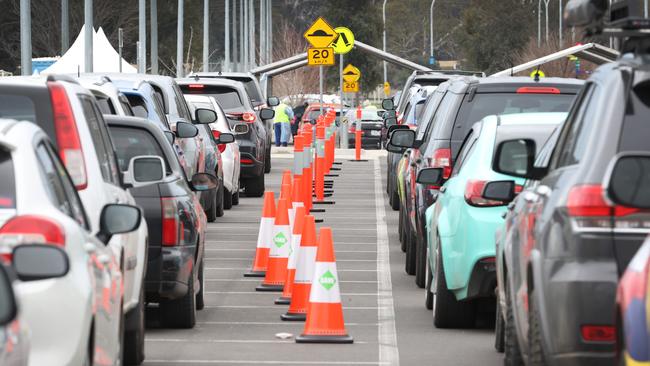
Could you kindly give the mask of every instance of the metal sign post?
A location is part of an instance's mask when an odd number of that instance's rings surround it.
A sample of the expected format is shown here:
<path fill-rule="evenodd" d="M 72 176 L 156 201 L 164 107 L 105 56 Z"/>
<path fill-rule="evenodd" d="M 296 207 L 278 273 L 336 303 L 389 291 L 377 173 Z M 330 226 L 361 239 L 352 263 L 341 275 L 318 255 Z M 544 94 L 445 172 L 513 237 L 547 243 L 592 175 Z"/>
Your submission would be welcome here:
<path fill-rule="evenodd" d="M 344 58 L 343 54 L 339 54 L 339 76 L 340 98 L 340 106 L 339 125 L 342 123 L 343 119 L 343 108 L 344 102 L 343 81 L 343 64 Z M 343 129 L 347 134 L 347 129 L 343 127 Z M 348 140 L 346 135 L 346 144 Z M 339 141 L 340 148 L 341 147 L 342 147 L 340 143 Z"/>
<path fill-rule="evenodd" d="M 320 103 L 320 113 L 322 116 L 323 112 L 323 77 L 324 79 L 323 72 L 323 66 L 319 66 L 319 83 Z"/>
<path fill-rule="evenodd" d="M 123 40 L 123 28 L 118 28 L 118 52 L 119 58 L 118 63 L 119 61 L 119 72 L 122 73 L 122 60 Z M 139 44 L 138 46 L 138 51 L 139 49 Z"/>

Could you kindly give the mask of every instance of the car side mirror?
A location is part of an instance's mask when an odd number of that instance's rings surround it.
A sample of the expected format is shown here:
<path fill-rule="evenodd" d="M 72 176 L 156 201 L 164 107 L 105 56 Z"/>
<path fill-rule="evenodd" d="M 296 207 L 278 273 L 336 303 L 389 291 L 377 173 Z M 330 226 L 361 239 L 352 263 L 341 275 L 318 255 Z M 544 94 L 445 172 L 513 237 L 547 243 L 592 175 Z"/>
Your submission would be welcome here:
<path fill-rule="evenodd" d="M 387 133 L 389 137 L 394 131 L 401 129 L 409 129 L 409 127 L 405 125 L 399 125 L 395 124 L 388 127 Z"/>
<path fill-rule="evenodd" d="M 260 111 L 260 118 L 263 120 L 268 120 L 273 119 L 275 115 L 275 111 L 273 109 L 267 108 L 262 108 Z"/>
<path fill-rule="evenodd" d="M 158 183 L 163 181 L 166 174 L 166 169 L 164 160 L 160 156 L 150 155 L 135 156 L 130 160 L 128 170 L 125 174 L 124 179 L 124 183 L 129 184 L 134 187 L 138 187 Z"/>
<path fill-rule="evenodd" d="M 396 126 L 397 126 L 397 119 L 394 117 L 387 117 L 384 121 L 385 126 L 391 128 L 389 127 Z"/>
<path fill-rule="evenodd" d="M 487 183 L 484 188 L 481 197 L 487 200 L 498 201 L 502 202 L 504 204 L 511 202 L 514 198 L 516 194 L 515 189 L 516 183 L 512 180 L 505 180 L 503 181 L 492 181 Z"/>
<path fill-rule="evenodd" d="M 386 112 L 385 110 L 383 117 L 386 118 L 396 117 L 396 111 L 394 110 L 387 110 Z"/>
<path fill-rule="evenodd" d="M 392 98 L 387 98 L 382 100 L 382 108 L 386 110 L 394 110 L 394 103 Z"/>
<path fill-rule="evenodd" d="M 190 188 L 195 191 L 206 191 L 211 190 L 217 188 L 218 182 L 216 177 L 208 173 L 197 173 L 192 176 L 190 183 Z"/>
<path fill-rule="evenodd" d="M 233 134 L 229 133 L 221 133 L 216 143 L 219 144 L 227 144 L 231 143 L 235 141 L 235 138 Z"/>
<path fill-rule="evenodd" d="M 622 153 L 612 159 L 605 176 L 604 185 L 607 194 L 607 198 L 615 204 L 630 207 L 642 209 L 650 209 L 650 168 L 650 154 L 642 153 Z"/>
<path fill-rule="evenodd" d="M 249 124 L 241 123 L 236 123 L 232 128 L 233 133 L 237 135 L 244 134 L 248 133 L 250 129 L 251 128 L 247 125 Z"/>
<path fill-rule="evenodd" d="M 437 186 L 441 186 L 443 179 L 443 168 L 422 168 L 418 173 L 416 180 L 417 183 L 421 184 Z"/>
<path fill-rule="evenodd" d="M 415 140 L 415 132 L 409 129 L 399 129 L 394 131 L 391 135 L 386 148 L 389 152 L 400 153 L 404 152 L 408 148 L 412 148 Z"/>
<path fill-rule="evenodd" d="M 267 99 L 267 105 L 271 107 L 274 107 L 280 104 L 280 101 L 278 97 L 276 97 L 272 96 Z"/>
<path fill-rule="evenodd" d="M 163 133 L 170 144 L 173 144 L 175 140 L 176 136 L 173 132 L 169 131 L 163 131 Z"/>
<path fill-rule="evenodd" d="M 16 274 L 21 281 L 31 281 L 63 277 L 69 272 L 69 259 L 65 251 L 61 248 L 57 246 L 49 244 L 25 244 L 14 247 L 12 254 L 12 265 Z"/>
<path fill-rule="evenodd" d="M 107 244 L 113 235 L 131 232 L 135 230 L 139 227 L 142 218 L 141 211 L 138 207 L 124 204 L 108 204 L 103 207 L 100 217 L 100 229 L 96 237 L 105 244 Z"/>
<path fill-rule="evenodd" d="M 178 122 L 176 125 L 176 136 L 179 138 L 192 138 L 198 135 L 198 131 L 199 132 L 197 127 L 189 123 L 185 122 Z"/>
<path fill-rule="evenodd" d="M 197 108 L 195 112 L 195 123 L 204 124 L 209 124 L 214 122 L 217 121 L 218 117 L 215 111 L 210 109 L 202 108 Z"/>
<path fill-rule="evenodd" d="M 5 326 L 12 322 L 16 317 L 18 312 L 18 308 L 11 280 L 5 266 L 0 263 L 0 294 L 4 295 L 0 297 L 0 326 Z"/>
<path fill-rule="evenodd" d="M 498 144 L 493 158 L 492 165 L 493 170 L 500 173 L 516 177 L 520 177 L 528 179 L 538 180 L 545 175 L 546 168 L 535 168 L 534 165 L 536 145 L 534 140 L 530 139 L 518 139 L 516 140 L 507 140 Z"/>

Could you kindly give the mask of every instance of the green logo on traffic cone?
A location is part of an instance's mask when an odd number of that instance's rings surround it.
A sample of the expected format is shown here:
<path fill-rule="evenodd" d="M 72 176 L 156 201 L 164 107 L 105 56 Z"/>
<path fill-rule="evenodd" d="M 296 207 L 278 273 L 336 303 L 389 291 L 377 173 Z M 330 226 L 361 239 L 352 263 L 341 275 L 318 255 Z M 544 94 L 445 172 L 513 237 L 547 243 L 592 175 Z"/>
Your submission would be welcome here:
<path fill-rule="evenodd" d="M 335 285 L 336 281 L 335 277 L 329 270 L 326 272 L 320 277 L 319 282 L 326 290 L 329 290 Z"/>
<path fill-rule="evenodd" d="M 288 240 L 284 234 L 285 233 L 279 232 L 274 238 L 273 240 L 275 245 L 279 248 L 280 248 L 286 244 Z"/>

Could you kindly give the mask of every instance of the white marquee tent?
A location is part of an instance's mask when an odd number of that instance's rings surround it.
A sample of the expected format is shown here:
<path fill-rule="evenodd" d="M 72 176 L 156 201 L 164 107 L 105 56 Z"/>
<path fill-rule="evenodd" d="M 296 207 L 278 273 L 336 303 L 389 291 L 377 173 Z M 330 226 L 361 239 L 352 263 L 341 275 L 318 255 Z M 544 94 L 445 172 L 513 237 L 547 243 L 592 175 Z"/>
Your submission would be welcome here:
<path fill-rule="evenodd" d="M 119 72 L 119 62 L 122 62 L 122 73 L 137 73 L 137 69 L 125 60 L 120 58 L 118 53 L 112 46 L 108 40 L 101 26 L 98 31 L 93 31 L 93 72 Z M 78 36 L 72 45 L 64 55 L 55 63 L 40 73 L 42 74 L 69 73 L 85 72 L 85 41 L 84 32 L 85 26 L 83 26 Z"/>

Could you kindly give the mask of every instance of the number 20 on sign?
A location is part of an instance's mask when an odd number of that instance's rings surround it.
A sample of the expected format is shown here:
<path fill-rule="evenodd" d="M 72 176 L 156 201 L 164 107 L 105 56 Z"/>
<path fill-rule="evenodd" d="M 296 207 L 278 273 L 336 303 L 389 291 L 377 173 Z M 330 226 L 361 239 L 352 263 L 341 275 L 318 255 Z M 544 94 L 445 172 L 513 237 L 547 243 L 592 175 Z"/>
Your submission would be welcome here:
<path fill-rule="evenodd" d="M 314 66 L 333 65 L 335 64 L 334 53 L 332 48 L 328 47 L 329 48 L 308 48 L 308 65 Z"/>

